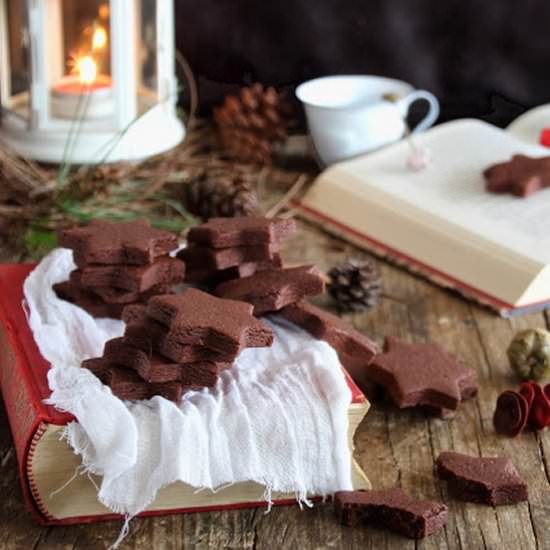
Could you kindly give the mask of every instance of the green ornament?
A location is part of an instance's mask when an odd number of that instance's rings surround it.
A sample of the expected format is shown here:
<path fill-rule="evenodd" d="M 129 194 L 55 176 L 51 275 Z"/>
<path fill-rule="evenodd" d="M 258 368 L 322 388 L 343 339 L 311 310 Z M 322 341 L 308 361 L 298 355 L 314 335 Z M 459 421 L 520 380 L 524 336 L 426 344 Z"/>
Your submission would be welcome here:
<path fill-rule="evenodd" d="M 507 352 L 511 367 L 515 370 L 520 377 L 525 380 L 542 380 L 550 375 L 550 332 L 546 330 L 537 328 L 524 330 L 516 334 L 509 346 Z"/>

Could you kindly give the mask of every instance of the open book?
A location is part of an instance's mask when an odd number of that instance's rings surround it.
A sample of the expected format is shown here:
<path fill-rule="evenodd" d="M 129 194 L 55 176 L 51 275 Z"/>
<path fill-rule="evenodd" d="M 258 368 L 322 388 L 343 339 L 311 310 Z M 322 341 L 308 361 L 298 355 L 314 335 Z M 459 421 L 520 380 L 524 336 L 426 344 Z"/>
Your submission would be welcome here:
<path fill-rule="evenodd" d="M 43 402 L 50 394 L 47 378 L 49 365 L 40 354 L 28 325 L 23 307 L 23 282 L 34 265 L 0 265 L 0 386 L 12 432 L 18 462 L 21 487 L 28 509 L 41 524 L 61 524 L 88 522 L 119 517 L 113 514 L 98 501 L 96 488 L 87 475 L 75 475 L 81 460 L 62 437 L 64 426 L 75 418 Z M 143 515 L 261 506 L 265 506 L 264 487 L 252 482 L 238 483 L 215 492 L 208 490 L 199 491 L 178 481 L 162 489 Z M 346 373 L 352 399 L 348 411 L 348 444 L 352 448 L 355 431 L 369 409 L 369 402 Z M 352 464 L 352 481 L 355 488 L 370 488 L 370 482 L 354 460 Z M 273 497 L 275 505 L 296 503 L 295 495 L 276 493 Z"/>
<path fill-rule="evenodd" d="M 319 176 L 298 206 L 302 215 L 321 224 L 327 229 L 381 255 L 387 256 L 443 285 L 455 288 L 464 294 L 494 308 L 504 316 L 550 307 L 550 188 L 524 199 L 487 193 L 482 173 L 489 165 L 509 160 L 513 154 L 520 153 L 537 157 L 549 155 L 549 150 L 519 139 L 512 134 L 481 121 L 466 119 L 443 124 L 413 138 L 416 146 L 429 149 L 432 160 L 425 170 L 416 172 L 406 166 L 411 144 L 403 141 L 376 152 L 331 166 Z"/>

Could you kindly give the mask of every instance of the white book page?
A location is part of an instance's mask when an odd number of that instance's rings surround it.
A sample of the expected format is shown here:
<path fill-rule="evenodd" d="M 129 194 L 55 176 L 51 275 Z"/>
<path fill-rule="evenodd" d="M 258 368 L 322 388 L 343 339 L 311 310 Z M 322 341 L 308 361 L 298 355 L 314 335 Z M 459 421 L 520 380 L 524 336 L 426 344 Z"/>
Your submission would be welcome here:
<path fill-rule="evenodd" d="M 486 192 L 483 171 L 490 165 L 509 160 L 513 154 L 521 153 L 533 156 L 550 155 L 550 150 L 523 142 L 493 126 L 477 120 L 461 120 L 442 125 L 414 138 L 414 143 L 431 151 L 431 162 L 425 170 L 416 173 L 408 167 L 409 144 L 405 141 L 366 156 L 334 166 L 335 171 L 348 173 L 351 177 L 346 179 L 346 186 L 365 185 L 365 194 L 377 190 L 399 199 L 402 209 L 405 202 L 412 208 L 403 210 L 403 215 L 420 217 L 419 210 L 439 218 L 447 231 L 456 230 L 467 237 L 491 243 L 537 263 L 550 264 L 550 187 L 525 199 L 509 195 L 498 195 Z"/>

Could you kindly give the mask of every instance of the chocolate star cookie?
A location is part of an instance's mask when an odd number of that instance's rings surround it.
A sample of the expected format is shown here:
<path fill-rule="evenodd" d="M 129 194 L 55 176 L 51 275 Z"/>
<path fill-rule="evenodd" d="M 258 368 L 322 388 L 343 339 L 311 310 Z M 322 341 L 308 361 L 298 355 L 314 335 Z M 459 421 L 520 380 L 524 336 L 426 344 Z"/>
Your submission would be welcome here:
<path fill-rule="evenodd" d="M 273 219 L 262 217 L 247 216 L 234 218 L 212 218 L 207 223 L 191 228 L 188 234 L 188 243 L 193 244 L 205 244 L 212 248 L 225 248 L 256 245 L 264 245 L 270 243 L 278 243 L 295 231 L 296 227 L 294 220 Z"/>
<path fill-rule="evenodd" d="M 147 315 L 147 306 L 140 304 L 133 304 L 124 308 L 121 319 L 127 324 L 124 337 L 127 343 L 149 354 L 156 353 L 160 354 L 176 363 L 194 363 L 201 362 L 232 363 L 242 348 L 227 349 L 224 351 L 216 351 L 200 345 L 187 344 L 179 342 L 176 336 L 170 332 L 169 328 L 155 320 Z"/>
<path fill-rule="evenodd" d="M 202 361 L 180 364 L 154 352 L 148 353 L 132 345 L 131 340 L 121 337 L 106 342 L 104 352 L 103 359 L 109 363 L 134 370 L 144 381 L 151 383 L 162 383 L 172 381 L 178 381 L 186 385 L 192 385 L 210 387 L 215 384 L 221 371 L 231 367 L 233 363 L 225 363 L 210 361 Z"/>
<path fill-rule="evenodd" d="M 142 265 L 150 263 L 156 258 L 166 254 L 178 247 L 177 236 L 169 232 L 152 228 L 146 220 L 140 220 L 122 223 L 115 223 L 103 220 L 94 220 L 88 225 L 65 230 L 59 233 L 59 244 L 63 247 L 72 249 L 75 263 L 81 268 L 89 264 L 125 264 Z"/>
<path fill-rule="evenodd" d="M 259 315 L 269 312 L 277 311 L 290 304 L 298 302 L 306 296 L 317 295 L 324 291 L 325 282 L 322 273 L 312 264 L 295 268 L 277 269 L 259 272 L 251 276 L 226 282 L 216 287 L 214 293 L 221 297 L 251 303 L 254 307 L 254 314 Z"/>
<path fill-rule="evenodd" d="M 168 328 L 168 339 L 183 344 L 198 346 L 225 353 L 237 353 L 245 347 L 263 347 L 272 345 L 273 337 L 271 329 L 261 321 L 254 318 L 252 314 L 253 306 L 243 302 L 218 298 L 196 289 L 191 288 L 179 295 L 166 295 L 153 297 L 148 302 L 147 315 L 164 325 Z"/>
<path fill-rule="evenodd" d="M 526 197 L 546 187 L 550 187 L 550 157 L 534 158 L 519 154 L 513 156 L 510 161 L 497 164 L 487 168 L 484 172 L 484 176 L 486 180 L 486 188 L 489 192 L 496 193 L 510 193 L 518 197 Z"/>
<path fill-rule="evenodd" d="M 178 253 L 178 257 L 189 266 L 200 266 L 203 268 L 213 270 L 224 270 L 244 263 L 255 262 L 264 262 L 277 259 L 279 247 L 275 244 L 259 244 L 261 245 L 243 246 L 230 248 L 218 249 L 197 245 L 192 245 L 184 249 Z"/>
<path fill-rule="evenodd" d="M 131 291 L 143 292 L 158 285 L 175 284 L 183 281 L 185 266 L 180 260 L 166 256 L 157 259 L 154 263 L 145 265 L 90 265 L 80 270 L 76 270 L 71 273 L 71 280 L 84 288 L 94 290 L 98 287 L 109 287 Z"/>
<path fill-rule="evenodd" d="M 83 309 L 94 317 L 101 318 L 111 318 L 120 319 L 123 311 L 125 307 L 125 303 L 107 303 L 102 301 L 97 294 L 82 288 L 69 281 L 64 281 L 53 285 L 53 289 L 59 298 L 72 303 Z"/>
<path fill-rule="evenodd" d="M 126 327 L 124 338 L 131 345 L 149 354 L 158 353 L 178 364 L 186 363 L 193 363 L 206 361 L 222 363 L 233 362 L 242 348 L 222 352 L 213 350 L 200 345 L 185 344 L 178 342 L 177 338 L 170 334 L 169 329 L 161 324 L 151 319 L 146 320 L 133 322 Z"/>
<path fill-rule="evenodd" d="M 398 407 L 403 408 L 422 405 L 442 410 L 455 410 L 460 401 L 473 396 L 477 393 L 476 372 L 461 365 L 457 359 L 437 344 L 411 344 L 389 337 L 385 341 L 383 354 L 376 356 L 372 363 L 366 367 L 366 376 L 370 381 L 383 386 Z"/>
<path fill-rule="evenodd" d="M 257 272 L 272 269 L 282 268 L 282 260 L 280 254 L 276 253 L 271 260 L 267 261 L 246 262 L 239 265 L 220 270 L 213 269 L 203 264 L 197 267 L 186 264 L 185 279 L 185 283 L 201 283 L 213 287 L 226 281 L 250 276 Z"/>
<path fill-rule="evenodd" d="M 161 383 L 149 383 L 141 379 L 139 375 L 130 369 L 122 368 L 109 362 L 102 358 L 95 358 L 84 361 L 82 365 L 96 375 L 104 384 L 109 385 L 113 394 L 123 400 L 138 400 L 149 399 L 157 395 L 174 402 L 180 402 L 184 389 L 200 389 L 192 384 L 185 386 L 180 381 L 173 381 Z"/>

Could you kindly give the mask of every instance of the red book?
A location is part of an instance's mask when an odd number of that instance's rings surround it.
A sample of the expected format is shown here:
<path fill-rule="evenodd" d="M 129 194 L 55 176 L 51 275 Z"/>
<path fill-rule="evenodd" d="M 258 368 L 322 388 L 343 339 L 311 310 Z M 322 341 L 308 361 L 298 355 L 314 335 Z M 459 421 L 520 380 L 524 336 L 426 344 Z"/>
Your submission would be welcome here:
<path fill-rule="evenodd" d="M 37 521 L 43 524 L 62 524 L 87 522 L 118 518 L 97 501 L 95 487 L 86 475 L 77 476 L 57 497 L 50 498 L 51 493 L 65 484 L 73 475 L 80 460 L 60 437 L 64 426 L 75 418 L 43 403 L 50 394 L 47 379 L 49 364 L 40 354 L 28 325 L 23 302 L 23 283 L 34 265 L 0 265 L 0 386 L 12 433 L 18 461 L 20 482 L 27 507 Z M 195 489 L 178 482 L 161 490 L 154 502 L 142 515 L 161 514 L 248 507 L 265 505 L 262 486 L 250 482 L 237 484 L 214 493 L 203 491 L 195 494 Z M 348 381 L 353 397 L 349 412 L 349 436 L 351 446 L 354 432 L 368 410 L 369 403 L 348 375 Z M 369 482 L 355 462 L 353 468 L 354 485 L 358 488 L 368 488 Z M 275 494 L 273 504 L 288 504 L 296 502 L 293 495 Z"/>

